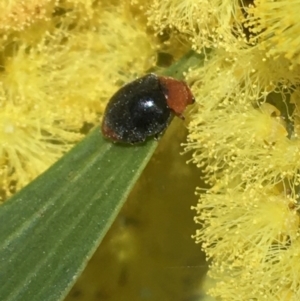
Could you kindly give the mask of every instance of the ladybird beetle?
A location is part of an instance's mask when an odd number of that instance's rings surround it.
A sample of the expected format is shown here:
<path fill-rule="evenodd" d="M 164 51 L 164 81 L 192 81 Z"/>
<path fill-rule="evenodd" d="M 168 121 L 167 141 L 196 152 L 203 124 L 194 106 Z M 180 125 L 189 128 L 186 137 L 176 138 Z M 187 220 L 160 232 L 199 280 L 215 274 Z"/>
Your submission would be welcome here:
<path fill-rule="evenodd" d="M 127 84 L 120 88 L 112 97 L 109 101 L 104 114 L 101 128 L 103 136 L 115 142 L 129 143 L 132 144 L 144 142 L 150 136 L 158 137 L 165 129 L 168 125 L 171 119 L 173 113 L 180 118 L 184 119 L 183 113 L 187 105 L 194 103 L 194 98 L 189 88 L 185 82 L 179 81 L 170 77 L 157 76 L 156 74 L 150 73 Z"/>

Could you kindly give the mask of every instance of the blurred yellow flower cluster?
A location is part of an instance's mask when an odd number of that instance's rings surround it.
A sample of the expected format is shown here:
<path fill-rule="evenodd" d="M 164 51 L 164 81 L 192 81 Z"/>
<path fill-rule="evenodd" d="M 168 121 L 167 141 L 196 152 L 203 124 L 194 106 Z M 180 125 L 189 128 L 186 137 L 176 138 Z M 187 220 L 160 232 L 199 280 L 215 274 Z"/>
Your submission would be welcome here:
<path fill-rule="evenodd" d="M 300 116 L 300 42 L 299 1 L 247 0 L 205 1 L 154 0 L 148 12 L 149 20 L 157 32 L 175 31 L 179 38 L 189 41 L 192 48 L 206 54 L 204 65 L 193 69 L 186 75 L 198 103 L 192 114 L 186 151 L 192 151 L 192 160 L 205 172 L 205 180 L 212 187 L 207 191 L 199 189 L 199 203 L 193 208 L 198 212 L 195 221 L 201 225 L 195 236 L 210 260 L 209 275 L 217 281 L 209 293 L 219 300 L 233 301 L 266 300 L 295 301 L 300 299 L 300 241 L 299 232 L 300 176 L 299 172 L 300 152 L 299 120 Z"/>
<path fill-rule="evenodd" d="M 106 101 L 121 84 L 130 80 L 143 73 L 152 66 L 155 58 L 155 48 L 151 39 L 145 32 L 145 26 L 132 16 L 133 7 L 125 1 L 121 4 L 117 1 L 67 0 L 5 0 L 0 2 L 0 104 L 1 108 L 0 119 L 0 195 L 2 200 L 28 183 L 52 164 L 76 143 L 89 128 L 98 123 Z"/>

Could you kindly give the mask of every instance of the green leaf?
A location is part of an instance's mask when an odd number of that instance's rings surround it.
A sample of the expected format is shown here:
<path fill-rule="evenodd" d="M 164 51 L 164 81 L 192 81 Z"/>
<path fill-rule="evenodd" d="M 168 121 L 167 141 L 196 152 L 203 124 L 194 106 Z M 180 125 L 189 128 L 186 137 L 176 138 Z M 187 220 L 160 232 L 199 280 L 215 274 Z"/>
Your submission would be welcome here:
<path fill-rule="evenodd" d="M 58 300 L 66 293 L 66 289 L 74 282 L 74 275 L 78 274 L 83 268 L 84 261 L 89 258 L 105 234 L 119 210 L 140 173 L 149 159 L 158 142 L 152 141 L 140 146 L 125 146 L 109 143 L 102 138 L 99 129 L 95 129 L 92 133 L 44 174 L 1 207 L 0 214 L 1 225 L 0 234 L 1 247 L 0 256 L 0 277 L 1 281 L 0 292 L 0 300 Z"/>
<path fill-rule="evenodd" d="M 86 138 L 42 175 L 18 193 L 10 200 L 0 207 L 0 219 L 1 223 L 0 232 L 0 301 L 22 301 L 47 300 L 55 301 L 63 299 L 75 281 L 98 246 L 117 215 L 131 189 L 157 146 L 157 142 L 153 140 L 139 146 L 128 146 L 113 144 L 103 139 L 97 127 Z M 172 67 L 172 73 L 190 66 L 191 57 L 194 63 L 195 56 L 190 53 Z M 172 75 L 168 71 L 165 75 Z"/>

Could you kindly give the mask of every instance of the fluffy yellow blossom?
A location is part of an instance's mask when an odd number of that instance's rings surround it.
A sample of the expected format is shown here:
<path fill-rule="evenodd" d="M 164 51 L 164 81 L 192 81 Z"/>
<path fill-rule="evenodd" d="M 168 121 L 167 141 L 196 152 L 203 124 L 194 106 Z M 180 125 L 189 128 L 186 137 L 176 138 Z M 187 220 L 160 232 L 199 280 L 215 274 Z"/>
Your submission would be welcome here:
<path fill-rule="evenodd" d="M 146 34 L 143 26 L 132 17 L 129 5 L 115 5 L 104 1 L 96 4 L 92 1 L 75 0 L 71 1 L 32 1 L 3 1 L 0 8 L 0 29 L 4 37 L 0 44 L 0 56 L 1 66 L 0 83 L 1 129 L 0 133 L 1 145 L 0 175 L 2 197 L 5 197 L 26 184 L 46 169 L 79 140 L 85 130 L 98 123 L 106 102 L 117 87 L 143 73 L 152 66 L 155 58 L 155 47 L 151 46 L 152 39 Z"/>
<path fill-rule="evenodd" d="M 50 20 L 51 12 L 55 3 L 51 0 L 25 0 L 15 1 L 3 0 L 0 4 L 0 30 L 4 32 L 13 30 L 14 31 L 21 31 L 35 23 L 41 20 Z"/>
<path fill-rule="evenodd" d="M 232 47 L 233 43 L 237 47 L 244 47 L 245 43 L 245 36 L 242 25 L 243 15 L 240 6 L 242 1 L 236 0 L 214 0 L 210 1 L 206 0 L 176 0 L 170 1 L 158 0 L 154 0 L 150 5 L 147 12 L 149 22 L 154 28 L 157 33 L 174 30 L 182 35 L 187 36 L 195 50 L 202 51 L 204 47 L 225 48 Z M 235 39 L 238 35 L 241 39 Z"/>
<path fill-rule="evenodd" d="M 278 296 L 286 290 L 293 292 L 295 296 L 299 296 L 299 286 L 300 276 L 295 267 L 293 260 L 298 260 L 300 256 L 299 248 L 300 244 L 298 207 L 295 200 L 282 194 L 279 190 L 271 186 L 262 188 L 253 187 L 247 191 L 229 191 L 218 194 L 202 194 L 200 203 L 193 209 L 197 210 L 198 216 L 194 219 L 203 226 L 197 232 L 196 239 L 202 246 L 207 255 L 213 259 L 209 275 L 220 279 L 216 287 L 211 290 L 212 295 L 222 296 L 222 300 L 251 300 L 261 296 L 261 300 L 272 300 L 272 296 Z"/>
<path fill-rule="evenodd" d="M 260 51 L 256 49 L 249 53 L 238 53 L 234 56 L 226 54 L 223 50 L 217 51 L 207 62 L 203 68 L 192 71 L 188 76 L 195 82 L 193 91 L 198 101 L 197 111 L 189 126 L 190 130 L 186 150 L 194 150 L 192 161 L 205 169 L 209 184 L 214 184 L 221 181 L 225 186 L 234 179 L 239 179 L 241 185 L 248 185 L 254 182 L 260 185 L 266 183 L 275 183 L 287 177 L 293 185 L 299 185 L 299 177 L 297 173 L 300 150 L 300 140 L 288 138 L 287 120 L 282 117 L 280 112 L 275 106 L 265 102 L 283 93 L 283 89 L 292 88 L 299 80 L 299 68 L 292 73 L 289 69 L 289 65 L 285 58 L 279 60 L 265 59 Z M 295 132 L 292 138 L 296 138 L 297 134 Z"/>
<path fill-rule="evenodd" d="M 226 265 L 226 261 L 222 262 L 224 258 L 229 259 L 235 267 L 239 267 L 242 260 L 248 260 L 250 264 L 254 265 L 263 260 L 268 252 L 272 252 L 277 248 L 286 248 L 297 241 L 299 237 L 299 218 L 297 211 L 299 208 L 295 200 L 289 196 L 282 195 L 279 190 L 271 186 L 260 188 L 254 187 L 246 191 L 227 190 L 226 192 L 218 194 L 210 193 L 200 195 L 201 200 L 195 208 L 199 215 L 195 218 L 196 222 L 208 225 L 208 226 L 197 231 L 196 238 L 198 242 L 202 242 L 210 257 L 215 256 L 216 260 L 221 264 Z M 226 234 L 220 242 L 217 233 L 223 229 L 224 226 L 226 230 Z M 254 248 L 258 248 L 261 252 L 253 254 L 248 251 Z M 235 243 L 235 252 L 231 252 L 230 243 Z M 205 231 L 205 240 L 198 240 Z M 223 206 L 207 206 L 215 204 Z M 231 221 L 227 218 L 230 213 Z M 248 227 L 243 226 L 248 223 Z"/>
<path fill-rule="evenodd" d="M 247 16 L 245 22 L 245 26 L 250 30 L 250 42 L 255 44 L 257 43 L 259 48 L 265 50 L 267 56 L 272 56 L 276 57 L 283 55 L 290 60 L 295 65 L 300 64 L 300 56 L 299 52 L 300 44 L 299 32 L 300 28 L 299 19 L 300 1 L 290 1 L 290 2 L 279 0 L 281 1 L 263 0 L 255 0 L 253 5 L 250 5 L 247 11 Z"/>
<path fill-rule="evenodd" d="M 211 189 L 199 191 L 200 199 L 196 207 L 197 213 L 196 222 L 201 225 L 195 236 L 210 260 L 209 274 L 215 281 L 215 286 L 208 292 L 222 301 L 255 301 L 266 300 L 295 301 L 300 299 L 300 283 L 299 260 L 300 256 L 299 213 L 300 111 L 299 95 L 300 75 L 299 57 L 300 49 L 298 12 L 300 4 L 299 0 L 287 1 L 258 0 L 250 1 L 199 1 L 154 0 L 148 11 L 148 20 L 157 32 L 173 32 L 190 41 L 192 48 L 207 53 L 204 65 L 193 68 L 186 76 L 196 98 L 196 104 L 193 108 L 187 141 L 185 148 L 192 156 L 191 161 L 204 171 L 204 176 Z"/>

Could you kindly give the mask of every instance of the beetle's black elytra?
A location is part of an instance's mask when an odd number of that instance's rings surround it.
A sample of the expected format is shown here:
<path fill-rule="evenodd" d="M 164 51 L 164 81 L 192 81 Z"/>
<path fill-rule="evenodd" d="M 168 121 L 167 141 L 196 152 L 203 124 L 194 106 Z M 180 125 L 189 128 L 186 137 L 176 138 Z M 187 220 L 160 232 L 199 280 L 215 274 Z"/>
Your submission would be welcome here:
<path fill-rule="evenodd" d="M 172 111 L 177 115 L 181 117 L 184 109 L 188 104 L 193 103 L 194 99 L 189 89 L 185 83 L 168 77 L 160 77 L 154 74 L 148 74 L 121 87 L 112 97 L 109 101 L 105 111 L 101 127 L 103 135 L 107 138 L 117 142 L 130 143 L 132 144 L 144 142 L 150 136 L 156 136 L 163 132 L 168 125 L 172 115 Z"/>

